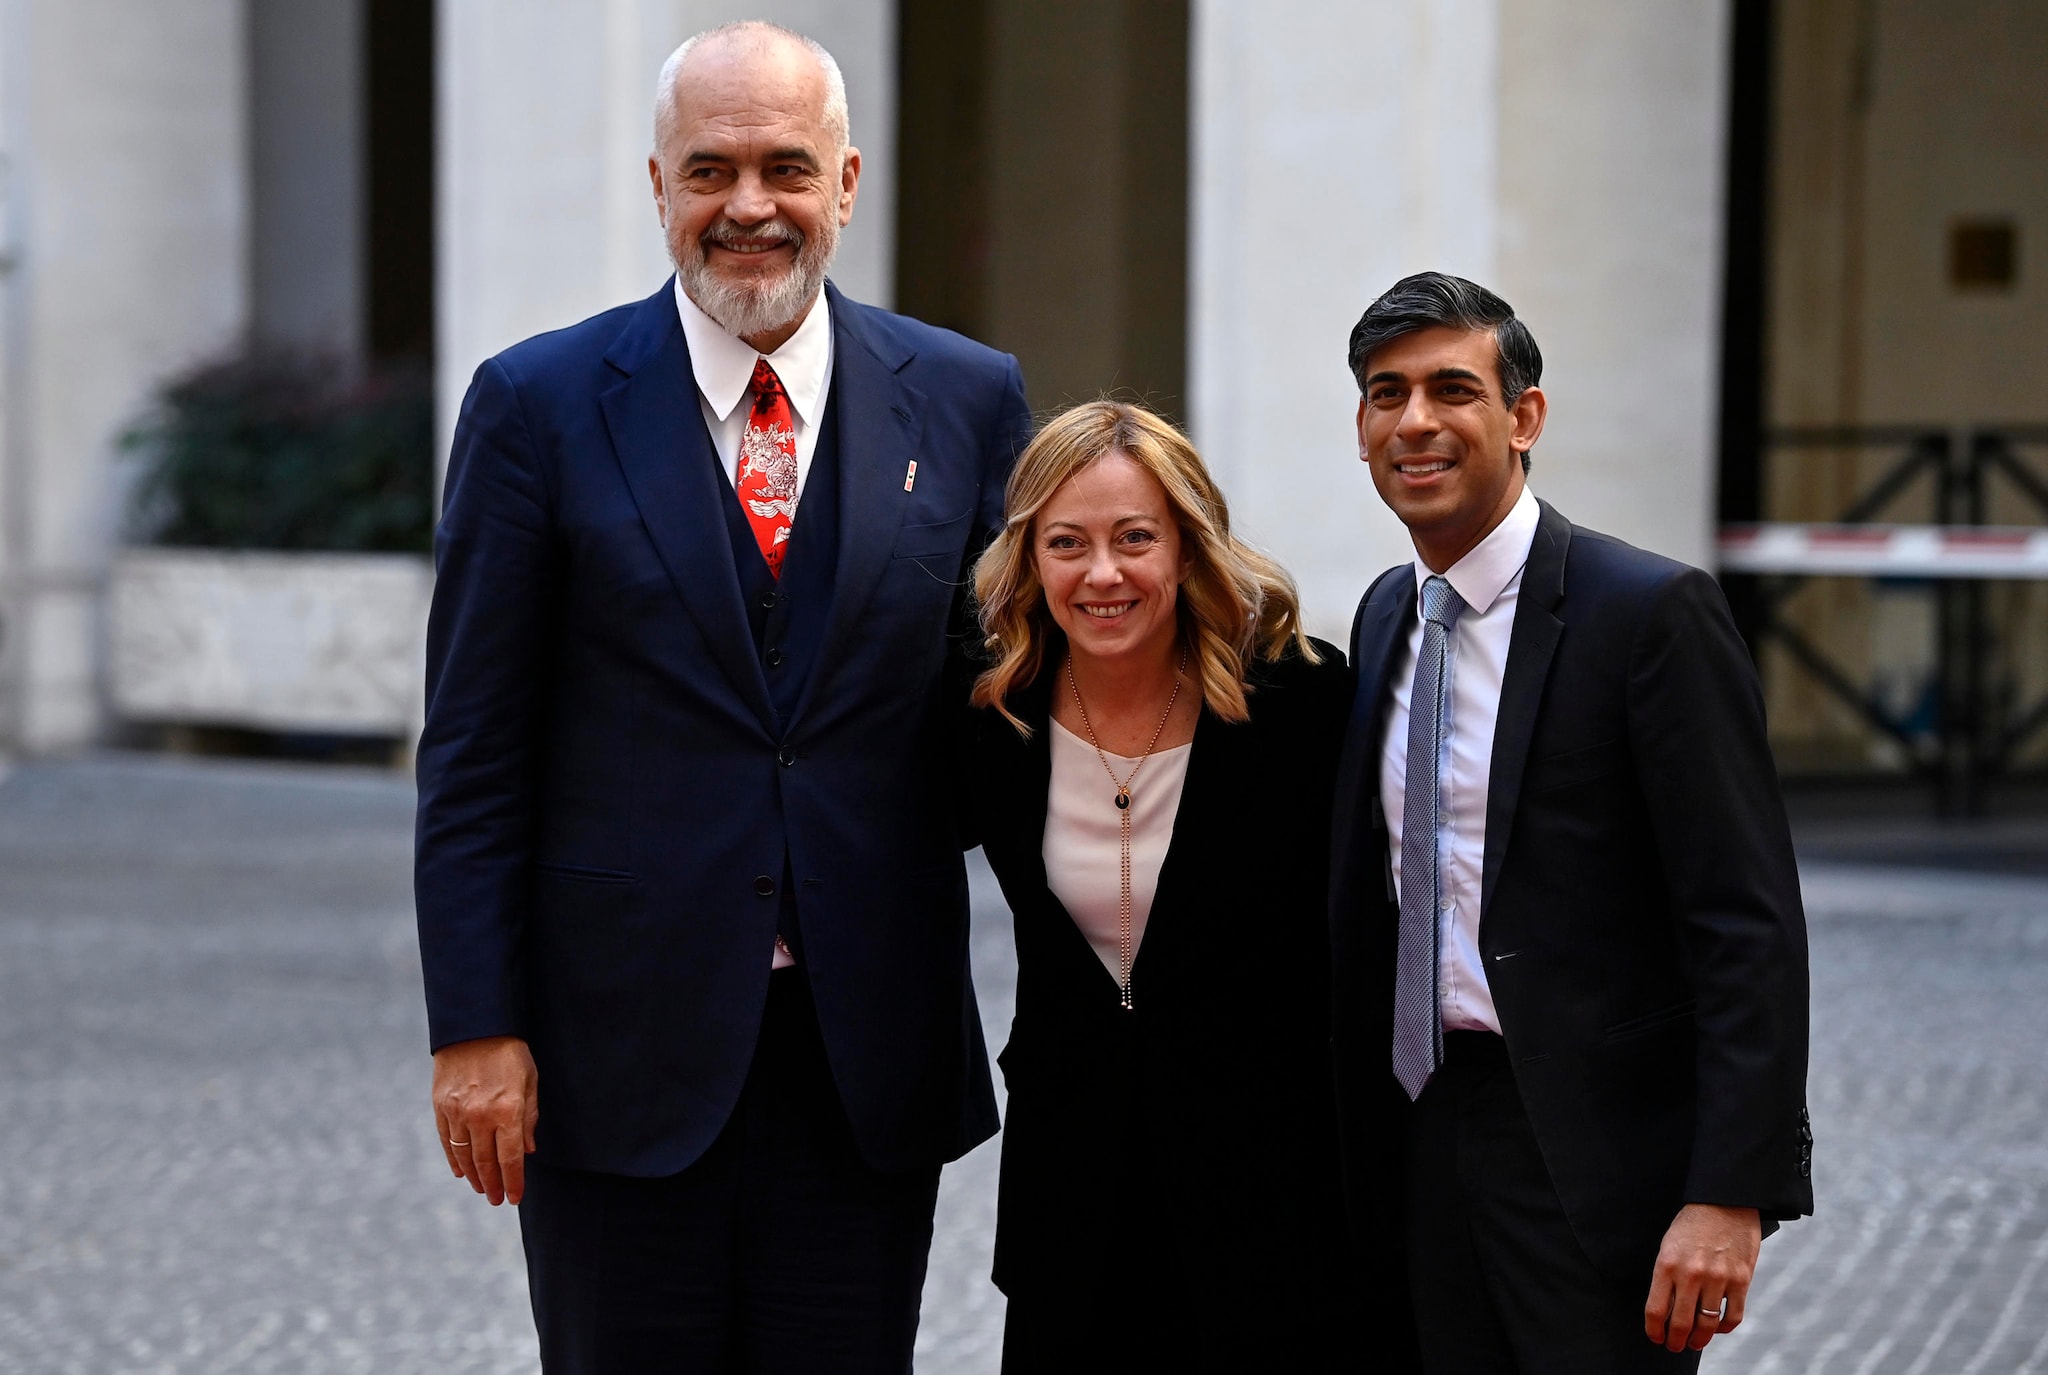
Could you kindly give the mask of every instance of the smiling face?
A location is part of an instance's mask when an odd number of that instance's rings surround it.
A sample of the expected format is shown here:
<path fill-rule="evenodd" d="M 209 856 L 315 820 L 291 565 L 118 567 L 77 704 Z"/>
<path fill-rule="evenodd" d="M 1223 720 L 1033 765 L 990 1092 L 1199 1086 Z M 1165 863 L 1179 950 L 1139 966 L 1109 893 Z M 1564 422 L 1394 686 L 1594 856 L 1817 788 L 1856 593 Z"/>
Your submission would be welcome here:
<path fill-rule="evenodd" d="M 1380 496 L 1407 528 L 1426 564 L 1439 573 L 1447 569 L 1485 537 L 1512 508 L 1524 488 L 1522 457 L 1541 434 L 1546 404 L 1540 389 L 1528 387 L 1509 408 L 1500 395 L 1497 347 L 1493 331 L 1434 327 L 1399 336 L 1376 349 L 1364 363 L 1365 387 L 1357 418 L 1360 447 Z"/>
<path fill-rule="evenodd" d="M 671 255 L 686 295 L 713 319 L 763 352 L 771 352 L 792 334 L 815 300 L 855 201 L 861 158 L 826 121 L 826 78 L 815 57 L 794 40 L 726 39 L 694 48 L 677 72 L 668 108 L 659 124 L 659 145 L 649 163 L 655 199 Z"/>
<path fill-rule="evenodd" d="M 1179 585 L 1188 572 L 1179 531 L 1163 487 L 1148 471 L 1120 452 L 1113 451 L 1064 482 L 1040 510 L 1033 526 L 1035 567 L 1051 616 L 1068 638 L 1070 650 L 1077 660 L 1136 662 L 1169 656 L 1178 634 L 1176 612 Z"/>

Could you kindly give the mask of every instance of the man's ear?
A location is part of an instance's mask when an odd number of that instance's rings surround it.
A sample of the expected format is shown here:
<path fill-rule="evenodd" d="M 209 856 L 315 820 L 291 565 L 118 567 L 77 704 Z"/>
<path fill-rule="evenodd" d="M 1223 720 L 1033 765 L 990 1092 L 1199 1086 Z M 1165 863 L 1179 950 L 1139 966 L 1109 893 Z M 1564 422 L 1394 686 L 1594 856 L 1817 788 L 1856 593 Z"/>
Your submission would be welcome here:
<path fill-rule="evenodd" d="M 840 191 L 838 201 L 838 220 L 843 229 L 851 221 L 861 167 L 861 155 L 857 148 L 849 146 L 843 153 Z"/>
<path fill-rule="evenodd" d="M 1510 409 L 1516 424 L 1511 439 L 1511 449 L 1519 456 L 1527 455 L 1540 437 L 1547 415 L 1547 398 L 1540 388 L 1532 386 L 1524 389 Z"/>
<path fill-rule="evenodd" d="M 652 192 L 656 207 L 658 220 L 662 228 L 666 229 L 666 199 L 663 172 L 658 158 L 650 154 L 648 163 Z"/>

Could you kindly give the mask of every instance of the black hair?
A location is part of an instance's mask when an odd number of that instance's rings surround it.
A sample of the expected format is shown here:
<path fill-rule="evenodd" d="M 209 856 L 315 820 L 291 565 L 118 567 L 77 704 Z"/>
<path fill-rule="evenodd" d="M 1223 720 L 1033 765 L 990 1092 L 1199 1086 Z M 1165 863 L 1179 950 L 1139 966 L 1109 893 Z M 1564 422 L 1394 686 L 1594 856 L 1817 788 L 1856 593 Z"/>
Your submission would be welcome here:
<path fill-rule="evenodd" d="M 1497 368 L 1504 406 L 1512 408 L 1524 390 L 1540 383 L 1543 357 L 1532 335 L 1503 298 L 1467 279 L 1432 271 L 1404 277 L 1370 304 L 1350 333 L 1347 363 L 1362 393 L 1365 388 L 1366 366 L 1374 351 L 1395 339 L 1431 327 L 1447 327 L 1468 330 L 1491 330 L 1495 339 Z M 1521 458 L 1527 473 L 1530 460 L 1526 450 Z"/>

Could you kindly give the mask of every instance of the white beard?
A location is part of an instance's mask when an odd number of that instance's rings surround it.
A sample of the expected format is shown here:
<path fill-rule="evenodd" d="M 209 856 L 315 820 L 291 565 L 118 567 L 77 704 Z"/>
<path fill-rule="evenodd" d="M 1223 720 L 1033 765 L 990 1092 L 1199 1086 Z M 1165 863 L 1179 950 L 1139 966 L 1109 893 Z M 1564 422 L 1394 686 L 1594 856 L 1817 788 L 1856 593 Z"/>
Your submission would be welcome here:
<path fill-rule="evenodd" d="M 671 255 L 687 296 L 730 334 L 743 338 L 779 330 L 801 317 L 821 288 L 837 248 L 838 224 L 828 216 L 820 234 L 808 239 L 784 225 L 786 236 L 798 244 L 794 262 L 779 278 L 736 282 L 713 273 L 703 239 L 693 245 L 686 261 Z M 704 237 L 714 237 L 719 226 L 713 226 Z"/>

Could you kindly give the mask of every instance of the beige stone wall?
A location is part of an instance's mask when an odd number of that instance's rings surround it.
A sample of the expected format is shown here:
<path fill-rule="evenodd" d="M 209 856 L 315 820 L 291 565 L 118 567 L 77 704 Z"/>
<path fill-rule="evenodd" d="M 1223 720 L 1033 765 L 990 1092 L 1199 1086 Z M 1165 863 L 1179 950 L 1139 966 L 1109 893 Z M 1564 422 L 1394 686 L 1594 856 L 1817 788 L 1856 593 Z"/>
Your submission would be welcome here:
<path fill-rule="evenodd" d="M 2048 104 L 2040 96 L 2040 73 L 2048 68 L 2048 8 L 2025 0 L 1784 0 L 1777 13 L 1767 395 L 1773 425 L 1898 424 L 1959 427 L 2004 421 L 2048 421 L 2048 176 Z M 1817 579 L 1786 605 L 1804 634 L 1853 673 L 1906 699 L 1931 662 L 1931 590 Z M 1781 758 L 1794 769 L 1895 765 L 1899 758 L 1775 649 L 1766 654 L 1765 679 Z M 1781 520 L 1831 520 L 1882 474 L 1899 450 L 1776 451 L 1766 465 L 1765 516 Z M 2008 584 L 1990 592 L 1993 624 L 2013 652 L 1993 667 L 2025 701 L 2048 689 L 2048 589 Z M 2018 285 L 2006 293 L 1956 289 L 1948 279 L 1948 233 L 1954 220 L 1987 215 L 2009 217 L 2019 226 Z M 2043 515 L 1994 482 L 1991 520 L 2040 524 Z M 1932 519 L 1932 501 L 1923 485 L 1887 509 L 1887 518 L 1911 522 Z"/>
<path fill-rule="evenodd" d="M 1033 406 L 1048 410 L 1115 390 L 1141 395 L 1169 414 L 1183 415 L 1187 101 L 1186 77 L 1187 11 L 1182 0 L 999 0 L 987 7 L 987 166 L 982 338 L 1020 357 Z"/>

